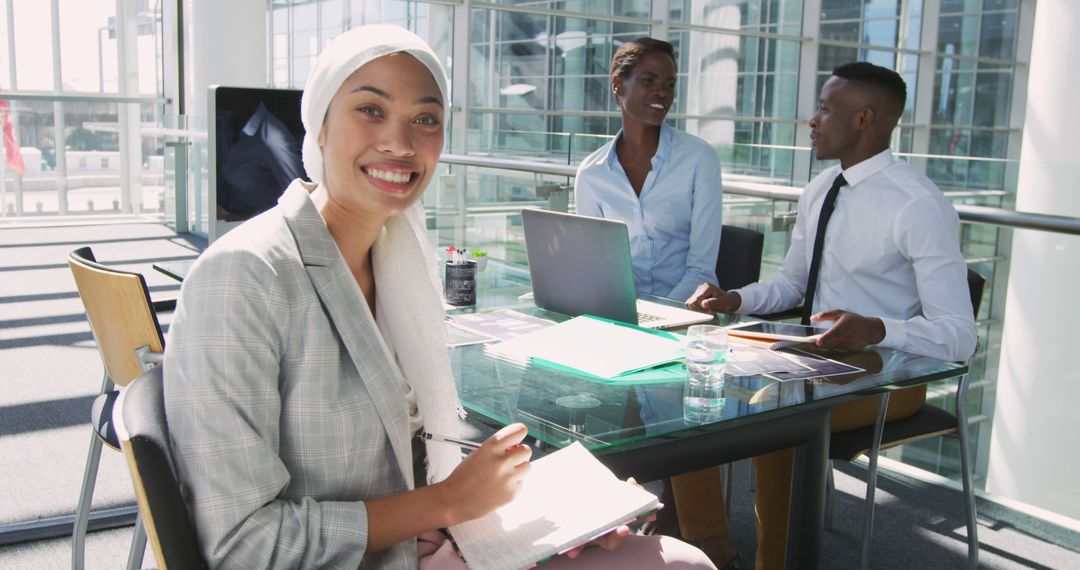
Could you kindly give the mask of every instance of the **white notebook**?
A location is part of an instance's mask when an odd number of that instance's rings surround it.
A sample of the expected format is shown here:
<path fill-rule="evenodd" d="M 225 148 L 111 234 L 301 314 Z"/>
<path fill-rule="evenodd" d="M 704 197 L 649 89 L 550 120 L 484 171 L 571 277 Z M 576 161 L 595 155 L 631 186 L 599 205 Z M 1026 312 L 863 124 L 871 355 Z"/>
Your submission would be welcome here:
<path fill-rule="evenodd" d="M 658 498 L 646 490 L 619 479 L 577 442 L 533 462 L 522 488 L 513 501 L 478 519 L 450 527 L 450 533 L 469 567 L 478 570 L 513 570 L 529 567 L 586 542 L 620 525 L 634 521 L 660 507 Z"/>

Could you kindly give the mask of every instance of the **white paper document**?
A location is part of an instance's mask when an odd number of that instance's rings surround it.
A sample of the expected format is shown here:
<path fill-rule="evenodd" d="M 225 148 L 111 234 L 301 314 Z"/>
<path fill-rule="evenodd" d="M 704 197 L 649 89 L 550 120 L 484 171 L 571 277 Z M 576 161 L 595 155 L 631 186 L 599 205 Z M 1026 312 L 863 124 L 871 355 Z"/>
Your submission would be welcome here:
<path fill-rule="evenodd" d="M 631 325 L 619 324 L 589 316 L 579 316 L 564 322 L 488 347 L 487 351 L 492 355 L 524 363 L 529 358 L 540 359 L 602 378 L 613 378 L 629 372 L 644 369 L 674 361 L 684 357 L 684 343 L 672 333 L 645 330 Z"/>
<path fill-rule="evenodd" d="M 747 376 L 780 372 L 801 372 L 809 368 L 787 357 L 784 353 L 772 350 L 758 345 L 735 342 L 730 342 L 727 361 L 726 374 L 733 376 Z"/>
<path fill-rule="evenodd" d="M 659 502 L 656 496 L 641 488 L 618 479 L 578 442 L 535 461 L 520 491 L 513 501 L 478 519 L 450 527 L 450 532 L 469 567 L 478 570 L 513 570 L 525 568 L 586 542 L 618 526 L 632 521 L 658 508 Z"/>
<path fill-rule="evenodd" d="M 502 309 L 497 311 L 468 314 L 456 314 L 448 317 L 449 322 L 454 326 L 474 333 L 484 335 L 493 339 L 503 341 L 522 336 L 543 328 L 554 325 L 552 321 L 525 314 L 511 309 Z"/>

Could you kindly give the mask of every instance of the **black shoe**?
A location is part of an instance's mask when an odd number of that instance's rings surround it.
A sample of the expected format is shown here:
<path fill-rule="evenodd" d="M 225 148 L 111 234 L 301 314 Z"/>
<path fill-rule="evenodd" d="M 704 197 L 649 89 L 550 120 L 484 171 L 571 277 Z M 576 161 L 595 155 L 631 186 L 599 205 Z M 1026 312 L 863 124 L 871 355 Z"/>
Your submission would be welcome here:
<path fill-rule="evenodd" d="M 673 525 L 661 520 L 646 521 L 641 525 L 639 534 L 646 535 L 661 535 L 675 538 L 681 540 L 681 533 L 677 522 Z"/>
<path fill-rule="evenodd" d="M 747 567 L 745 562 L 740 553 L 736 552 L 735 556 L 721 565 L 709 552 L 705 547 L 704 541 L 695 541 L 690 542 L 709 557 L 717 567 L 718 570 L 745 570 Z"/>
<path fill-rule="evenodd" d="M 717 570 L 745 570 L 746 566 L 741 554 L 737 553 L 735 557 L 730 560 L 722 567 Z"/>
<path fill-rule="evenodd" d="M 677 516 L 673 508 L 669 509 L 665 508 L 658 511 L 654 520 L 645 522 L 642 526 L 642 534 L 649 535 L 662 535 L 676 538 L 682 540 L 681 531 Z"/>

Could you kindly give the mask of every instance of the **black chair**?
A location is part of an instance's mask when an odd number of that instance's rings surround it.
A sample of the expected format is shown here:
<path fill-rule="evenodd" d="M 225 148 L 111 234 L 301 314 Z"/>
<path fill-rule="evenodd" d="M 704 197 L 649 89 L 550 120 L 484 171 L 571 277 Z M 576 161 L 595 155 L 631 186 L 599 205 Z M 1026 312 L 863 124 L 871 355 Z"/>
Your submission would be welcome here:
<path fill-rule="evenodd" d="M 114 421 L 131 474 L 140 513 L 159 568 L 207 568 L 206 562 L 201 557 L 196 531 L 184 502 L 172 457 L 164 402 L 162 366 L 149 370 L 133 381 L 123 393 L 114 412 Z"/>
<path fill-rule="evenodd" d="M 725 291 L 739 288 L 759 280 L 764 239 L 764 235 L 760 232 L 754 230 L 728 225 L 723 225 L 715 272 L 719 287 Z"/>
<path fill-rule="evenodd" d="M 83 247 L 70 252 L 68 262 L 103 363 L 104 371 L 101 390 L 90 411 L 93 430 L 73 525 L 72 566 L 75 570 L 83 569 L 86 532 L 102 447 L 107 445 L 119 451 L 119 445 L 112 420 L 112 413 L 119 391 L 147 368 L 161 362 L 164 340 L 156 314 L 175 309 L 175 300 L 152 302 L 145 281 L 141 274 L 115 269 L 98 263 L 91 248 Z M 136 568 L 142 563 L 146 537 L 137 517 L 127 567 Z"/>
<path fill-rule="evenodd" d="M 881 450 L 932 437 L 954 435 L 959 438 L 959 450 L 966 516 L 969 567 L 976 568 L 978 563 L 978 544 L 975 502 L 968 443 L 967 422 L 965 405 L 968 386 L 968 375 L 964 374 L 957 383 L 955 414 L 926 403 L 913 416 L 893 421 L 884 421 L 890 394 L 883 395 L 876 423 L 872 426 L 832 434 L 830 442 L 830 460 L 852 461 L 864 453 L 869 459 L 863 535 L 862 568 L 868 568 L 874 513 L 878 455 Z M 970 297 L 974 313 L 977 319 L 985 285 L 985 278 L 968 268 L 967 279 Z M 828 477 L 826 516 L 831 526 L 832 514 L 833 474 L 830 467 Z"/>
<path fill-rule="evenodd" d="M 720 289 L 727 291 L 740 288 L 760 280 L 761 261 L 763 253 L 764 234 L 758 231 L 730 225 L 723 225 L 715 272 Z M 732 487 L 732 463 L 727 463 L 721 468 L 725 488 L 726 504 L 730 510 Z"/>

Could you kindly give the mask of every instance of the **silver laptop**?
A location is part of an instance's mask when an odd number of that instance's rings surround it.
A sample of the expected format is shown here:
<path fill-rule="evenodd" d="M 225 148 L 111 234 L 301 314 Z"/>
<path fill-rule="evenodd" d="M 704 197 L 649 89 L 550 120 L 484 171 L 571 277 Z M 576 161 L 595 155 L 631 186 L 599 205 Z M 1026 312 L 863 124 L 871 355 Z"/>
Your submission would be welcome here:
<path fill-rule="evenodd" d="M 569 315 L 589 314 L 650 328 L 673 328 L 713 320 L 711 315 L 649 301 L 636 299 L 627 228 L 623 222 L 526 208 L 521 212 L 535 305 L 541 308 Z"/>

